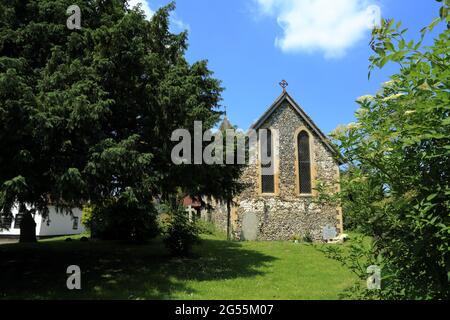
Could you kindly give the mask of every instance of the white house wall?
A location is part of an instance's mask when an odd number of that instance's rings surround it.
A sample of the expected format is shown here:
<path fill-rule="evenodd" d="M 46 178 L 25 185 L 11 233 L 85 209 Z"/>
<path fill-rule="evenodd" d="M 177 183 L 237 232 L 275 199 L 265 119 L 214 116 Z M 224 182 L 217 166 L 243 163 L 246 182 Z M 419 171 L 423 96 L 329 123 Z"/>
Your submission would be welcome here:
<path fill-rule="evenodd" d="M 62 213 L 57 213 L 55 207 L 51 206 L 49 208 L 49 222 L 39 214 L 37 214 L 33 217 L 36 223 L 36 235 L 40 237 L 66 235 L 74 235 L 82 233 L 86 230 L 81 223 L 82 212 L 79 208 L 72 209 L 73 215 Z M 14 219 L 9 230 L 4 229 L 0 231 L 0 236 L 20 236 L 20 229 L 14 229 L 14 221 L 18 212 L 18 208 L 16 207 L 12 211 Z M 78 219 L 78 228 L 74 230 L 74 218 Z"/>
<path fill-rule="evenodd" d="M 39 229 L 39 235 L 42 236 L 72 235 L 81 233 L 85 231 L 84 227 L 81 223 L 82 211 L 77 208 L 72 210 L 73 217 L 69 214 L 61 213 L 57 213 L 55 207 L 49 207 L 49 219 L 50 217 L 49 225 L 47 224 L 47 220 L 43 220 L 40 216 L 39 222 L 40 220 Z M 74 218 L 78 220 L 78 228 L 74 230 Z M 38 224 L 36 227 L 38 228 Z"/>

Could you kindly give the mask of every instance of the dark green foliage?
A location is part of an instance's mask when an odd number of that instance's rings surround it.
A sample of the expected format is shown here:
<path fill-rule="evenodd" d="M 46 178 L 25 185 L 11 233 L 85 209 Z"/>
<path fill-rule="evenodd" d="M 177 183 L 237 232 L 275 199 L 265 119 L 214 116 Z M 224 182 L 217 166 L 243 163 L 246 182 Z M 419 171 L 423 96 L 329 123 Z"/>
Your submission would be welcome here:
<path fill-rule="evenodd" d="M 310 233 L 306 233 L 302 238 L 302 241 L 306 243 L 313 243 L 313 238 L 311 234 Z"/>
<path fill-rule="evenodd" d="M 374 200 L 372 199 L 382 199 L 383 195 L 383 188 L 379 186 L 379 182 L 371 179 L 366 179 L 365 176 L 369 173 L 363 174 L 358 168 L 352 167 L 348 167 L 341 175 L 341 186 L 343 199 L 342 204 L 344 215 L 344 229 L 360 232 L 366 234 L 370 234 L 372 231 L 373 225 L 360 222 L 369 219 L 376 217 L 376 209 L 371 205 L 366 205 Z"/>
<path fill-rule="evenodd" d="M 169 225 L 168 225 L 165 237 L 164 242 L 166 246 L 173 256 L 187 256 L 191 251 L 193 245 L 199 242 L 199 229 L 195 222 L 191 222 L 183 208 L 179 206 L 178 210 L 173 211 L 171 214 Z"/>
<path fill-rule="evenodd" d="M 194 120 L 202 121 L 205 129 L 212 128 L 219 118 L 220 82 L 213 78 L 205 60 L 189 65 L 184 56 L 187 45 L 187 33 L 173 34 L 169 31 L 169 14 L 175 7 L 173 3 L 158 10 L 149 22 L 145 19 L 142 11 L 127 9 L 123 1 L 82 0 L 75 3 L 81 7 L 81 30 L 69 30 L 66 26 L 66 9 L 74 3 L 69 0 L 10 0 L 0 2 L 0 211 L 9 216 L 13 203 L 28 204 L 45 215 L 50 202 L 66 212 L 71 208 L 84 205 L 88 201 L 98 208 L 104 208 L 104 216 L 112 216 L 116 209 L 121 212 L 119 220 L 129 218 L 128 223 L 136 223 L 135 228 L 140 228 L 146 216 L 153 217 L 152 201 L 156 196 L 168 199 L 180 189 L 197 192 L 204 189 L 208 182 L 221 175 L 221 171 L 212 171 L 200 165 L 194 179 L 190 179 L 193 170 L 184 166 L 174 166 L 170 157 L 173 143 L 169 140 L 174 129 L 193 128 Z M 132 193 L 139 205 L 125 205 L 120 202 Z M 127 230 L 134 229 L 125 223 Z"/>
<path fill-rule="evenodd" d="M 90 231 L 93 238 L 105 240 L 115 240 L 140 242 L 148 240 L 158 235 L 159 231 L 156 221 L 156 211 L 152 205 L 143 201 L 139 202 L 133 194 L 125 192 L 119 198 L 106 200 L 101 204 L 85 208 L 82 212 L 87 216 L 83 217 L 83 222 Z"/>

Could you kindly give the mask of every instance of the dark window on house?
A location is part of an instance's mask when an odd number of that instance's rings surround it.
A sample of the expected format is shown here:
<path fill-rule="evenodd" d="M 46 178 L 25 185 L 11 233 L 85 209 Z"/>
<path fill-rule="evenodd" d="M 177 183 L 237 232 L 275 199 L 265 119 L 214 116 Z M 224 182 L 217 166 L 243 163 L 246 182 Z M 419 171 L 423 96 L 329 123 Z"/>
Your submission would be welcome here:
<path fill-rule="evenodd" d="M 275 180 L 274 171 L 275 173 L 273 154 L 273 138 L 271 130 L 267 130 L 267 138 L 266 140 L 263 133 L 261 136 L 261 149 L 260 147 L 261 153 L 261 177 L 262 193 L 267 194 L 271 194 L 275 193 Z"/>
<path fill-rule="evenodd" d="M 73 230 L 78 230 L 78 225 L 79 219 L 78 217 L 74 217 L 73 220 Z"/>
<path fill-rule="evenodd" d="M 23 217 L 23 214 L 17 214 L 14 219 L 14 229 L 20 229 L 20 225 L 22 221 Z"/>
<path fill-rule="evenodd" d="M 305 131 L 301 131 L 297 137 L 298 149 L 298 165 L 300 194 L 312 194 L 311 173 L 311 166 L 310 143 L 309 134 Z"/>
<path fill-rule="evenodd" d="M 12 222 L 12 218 L 11 216 L 5 217 L 7 216 L 0 215 L 0 229 L 7 229 L 11 228 Z"/>

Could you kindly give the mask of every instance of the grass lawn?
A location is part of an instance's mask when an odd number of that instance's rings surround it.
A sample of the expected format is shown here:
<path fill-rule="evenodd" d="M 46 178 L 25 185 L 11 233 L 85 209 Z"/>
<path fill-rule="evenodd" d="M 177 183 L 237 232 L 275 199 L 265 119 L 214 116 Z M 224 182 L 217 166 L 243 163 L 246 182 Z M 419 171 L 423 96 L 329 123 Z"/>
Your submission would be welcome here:
<path fill-rule="evenodd" d="M 211 236 L 203 236 L 203 242 L 195 248 L 195 254 L 189 259 L 170 258 L 160 240 L 155 240 L 145 245 L 132 245 L 120 243 L 96 241 L 80 242 L 74 237 L 72 242 L 65 242 L 63 238 L 44 240 L 34 244 L 8 244 L 0 245 L 0 298 L 5 299 L 206 299 L 338 299 L 341 292 L 355 282 L 355 277 L 338 263 L 325 257 L 315 246 L 288 242 L 227 242 L 219 235 Z M 82 273 L 81 281 L 82 290 L 69 291 L 66 287 L 66 270 L 69 265 L 79 265 Z"/>

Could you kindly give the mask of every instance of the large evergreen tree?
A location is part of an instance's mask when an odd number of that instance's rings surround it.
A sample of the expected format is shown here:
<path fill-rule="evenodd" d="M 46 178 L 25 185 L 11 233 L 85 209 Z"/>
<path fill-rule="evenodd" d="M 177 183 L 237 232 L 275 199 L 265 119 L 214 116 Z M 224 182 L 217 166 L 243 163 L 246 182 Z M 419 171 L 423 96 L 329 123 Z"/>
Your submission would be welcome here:
<path fill-rule="evenodd" d="M 177 128 L 193 128 L 194 121 L 202 121 L 205 129 L 211 128 L 219 120 L 220 82 L 212 77 L 205 60 L 189 65 L 184 56 L 187 45 L 187 33 L 174 34 L 169 31 L 169 12 L 174 9 L 174 3 L 162 8 L 148 21 L 140 9 L 128 9 L 125 1 L 77 1 L 81 11 L 81 30 L 69 30 L 66 25 L 66 10 L 73 2 L 69 0 L 1 0 L 0 5 L 0 207 L 3 215 L 10 215 L 13 204 L 18 204 L 25 218 L 21 230 L 22 235 L 29 234 L 27 240 L 35 240 L 31 216 L 36 209 L 46 215 L 48 205 L 52 203 L 65 211 L 89 201 L 101 206 L 113 200 L 129 205 L 133 212 L 152 212 L 152 201 L 156 195 L 167 197 L 179 188 L 191 190 L 201 177 L 211 179 L 206 173 L 194 181 L 186 168 L 174 166 L 170 157 L 173 144 L 170 140 L 171 134 Z"/>

